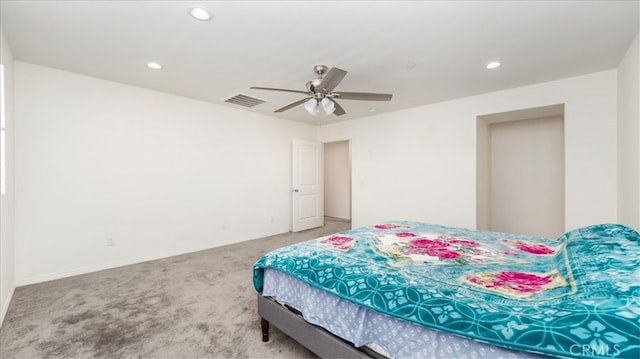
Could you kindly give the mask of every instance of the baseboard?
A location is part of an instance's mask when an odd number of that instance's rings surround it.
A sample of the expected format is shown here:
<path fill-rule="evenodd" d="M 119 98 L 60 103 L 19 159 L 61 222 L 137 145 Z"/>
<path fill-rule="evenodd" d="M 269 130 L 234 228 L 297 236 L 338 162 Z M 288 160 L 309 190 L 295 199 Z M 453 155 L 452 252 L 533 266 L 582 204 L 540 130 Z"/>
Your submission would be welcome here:
<path fill-rule="evenodd" d="M 327 220 L 330 220 L 344 222 L 351 222 L 351 219 L 339 218 L 337 217 L 325 216 L 323 217 Z"/>
<path fill-rule="evenodd" d="M 243 242 L 241 241 L 224 241 L 214 246 L 210 246 L 199 248 L 184 248 L 177 250 L 143 256 L 127 258 L 94 266 L 82 267 L 48 274 L 22 278 L 16 278 L 15 285 L 17 287 L 50 281 L 105 270 L 155 260 L 206 250 L 223 246 Z"/>
<path fill-rule="evenodd" d="M 165 253 L 159 253 L 151 255 L 127 258 L 94 266 L 82 267 L 69 270 L 52 273 L 30 277 L 16 279 L 16 285 L 17 287 L 45 282 L 80 275 L 96 272 L 139 263 L 195 252 L 210 248 L 201 248 L 203 249 L 178 250 Z"/>
<path fill-rule="evenodd" d="M 145 261 L 163 258 L 163 257 L 150 256 L 131 258 L 124 259 L 95 266 L 84 267 L 72 269 L 67 271 L 63 271 L 36 276 L 18 279 L 16 279 L 16 285 L 17 287 L 40 283 L 80 275 L 114 268 L 133 264 L 140 263 Z"/>
<path fill-rule="evenodd" d="M 5 303 L 1 309 L 0 316 L 0 327 L 1 327 L 4 321 L 6 315 L 8 311 L 13 295 L 15 291 L 15 286 L 12 286 L 6 299 Z"/>

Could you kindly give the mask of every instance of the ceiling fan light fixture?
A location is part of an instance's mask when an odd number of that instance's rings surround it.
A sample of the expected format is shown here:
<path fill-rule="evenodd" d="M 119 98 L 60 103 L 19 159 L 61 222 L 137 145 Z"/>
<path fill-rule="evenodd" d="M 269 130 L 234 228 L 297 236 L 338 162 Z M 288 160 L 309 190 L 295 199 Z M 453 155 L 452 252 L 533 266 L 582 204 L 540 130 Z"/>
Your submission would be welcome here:
<path fill-rule="evenodd" d="M 312 98 L 307 101 L 304 104 L 305 109 L 312 115 L 315 115 L 319 113 L 319 108 L 318 101 L 315 99 L 317 98 Z"/>
<path fill-rule="evenodd" d="M 328 115 L 332 114 L 335 110 L 335 106 L 334 102 L 330 100 L 331 99 L 325 97 L 325 98 L 322 99 L 321 104 L 326 115 Z"/>

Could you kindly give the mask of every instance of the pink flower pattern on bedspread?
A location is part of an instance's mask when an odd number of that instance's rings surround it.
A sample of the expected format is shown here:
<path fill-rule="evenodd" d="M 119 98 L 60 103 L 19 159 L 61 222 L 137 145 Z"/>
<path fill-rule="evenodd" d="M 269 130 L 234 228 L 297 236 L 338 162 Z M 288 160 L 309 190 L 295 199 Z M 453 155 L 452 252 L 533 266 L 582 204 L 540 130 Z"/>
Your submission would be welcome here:
<path fill-rule="evenodd" d="M 353 244 L 353 238 L 345 236 L 331 236 L 326 238 L 320 238 L 319 241 L 321 243 L 343 251 L 349 250 Z"/>
<path fill-rule="evenodd" d="M 568 284 L 558 271 L 555 270 L 547 274 L 527 273 L 523 272 L 509 271 L 479 273 L 465 276 L 466 281 L 476 286 L 504 295 L 516 298 L 528 298 L 534 293 L 543 291 L 566 285 Z"/>
<path fill-rule="evenodd" d="M 389 254 L 394 261 L 406 259 L 416 263 L 436 265 L 463 265 L 473 263 L 500 263 L 521 261 L 517 254 L 499 247 L 493 247 L 485 243 L 481 245 L 478 241 L 435 233 L 405 232 L 396 233 L 392 235 L 384 234 L 379 235 L 374 245 L 379 251 Z M 399 228 L 399 226 L 391 224 L 373 226 L 377 229 Z M 536 248 L 533 244 L 529 244 L 530 248 Z"/>

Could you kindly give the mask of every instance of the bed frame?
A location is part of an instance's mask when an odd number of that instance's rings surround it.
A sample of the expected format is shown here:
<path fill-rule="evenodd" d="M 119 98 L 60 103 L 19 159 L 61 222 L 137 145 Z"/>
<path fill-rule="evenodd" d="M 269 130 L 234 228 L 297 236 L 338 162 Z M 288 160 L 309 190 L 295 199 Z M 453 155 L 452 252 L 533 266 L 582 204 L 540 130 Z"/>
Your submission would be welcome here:
<path fill-rule="evenodd" d="M 361 349 L 354 347 L 352 343 L 346 341 L 330 333 L 322 328 L 305 321 L 300 313 L 278 303 L 274 299 L 257 294 L 258 309 L 258 313 L 261 317 L 262 337 L 263 342 L 269 341 L 269 328 L 271 323 L 284 333 L 317 355 L 321 358 L 369 358 L 383 359 L 385 357 L 374 351 L 365 347 Z"/>

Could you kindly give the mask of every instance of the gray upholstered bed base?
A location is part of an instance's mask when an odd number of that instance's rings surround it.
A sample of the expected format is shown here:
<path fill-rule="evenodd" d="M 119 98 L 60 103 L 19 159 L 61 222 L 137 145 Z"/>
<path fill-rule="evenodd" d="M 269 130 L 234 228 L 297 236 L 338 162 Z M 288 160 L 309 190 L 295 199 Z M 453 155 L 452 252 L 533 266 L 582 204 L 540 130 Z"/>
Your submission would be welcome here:
<path fill-rule="evenodd" d="M 299 315 L 289 310 L 272 299 L 259 294 L 257 295 L 258 309 L 258 313 L 262 319 L 262 341 L 269 341 L 268 337 L 269 323 L 273 325 L 321 358 L 384 358 L 373 351 L 369 350 L 366 353 L 356 348 L 350 343 L 328 332 L 322 328 L 311 324 L 307 322 Z"/>

